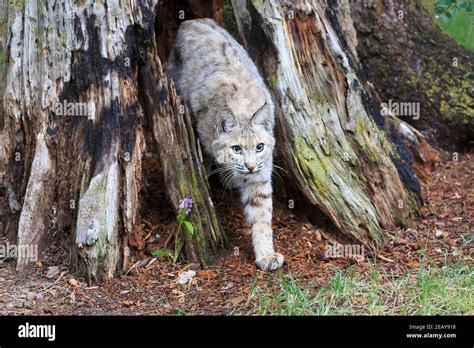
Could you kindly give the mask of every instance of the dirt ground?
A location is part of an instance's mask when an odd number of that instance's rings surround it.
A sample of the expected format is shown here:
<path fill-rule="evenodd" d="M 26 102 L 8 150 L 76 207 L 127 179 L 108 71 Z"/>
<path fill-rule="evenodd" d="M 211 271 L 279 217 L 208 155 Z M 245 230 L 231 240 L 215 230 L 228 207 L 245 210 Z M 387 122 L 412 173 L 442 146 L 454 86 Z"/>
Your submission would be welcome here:
<path fill-rule="evenodd" d="M 143 252 L 142 259 L 127 272 L 104 284 L 88 284 L 68 270 L 68 252 L 57 247 L 62 252 L 46 252 L 38 262 L 23 273 L 16 273 L 14 260 L 0 262 L 0 314 L 15 315 L 23 314 L 40 315 L 48 314 L 61 315 L 103 315 L 195 314 L 218 315 L 246 312 L 247 300 L 252 284 L 264 283 L 271 286 L 278 286 L 276 279 L 283 274 L 291 274 L 303 284 L 309 280 L 323 286 L 337 270 L 354 267 L 361 273 L 368 272 L 368 261 L 375 261 L 394 274 L 400 274 L 419 267 L 421 249 L 425 247 L 429 262 L 435 265 L 444 262 L 445 251 L 450 251 L 450 255 L 467 255 L 472 252 L 474 235 L 474 182 L 473 178 L 474 160 L 473 155 L 463 155 L 458 161 L 441 164 L 434 172 L 431 184 L 423 188 L 424 205 L 420 212 L 420 218 L 409 226 L 389 231 L 390 240 L 385 249 L 376 255 L 370 254 L 365 258 L 327 258 L 324 253 L 329 242 L 327 234 L 299 220 L 291 211 L 280 206 L 276 208 L 273 224 L 276 248 L 285 255 L 285 266 L 275 273 L 265 273 L 258 270 L 254 264 L 250 235 L 239 209 L 233 209 L 226 204 L 228 193 L 218 192 L 214 197 L 231 245 L 228 251 L 219 256 L 212 266 L 205 270 L 199 270 L 196 265 L 179 262 L 174 266 L 169 259 L 162 257 L 155 259 Z M 194 269 L 197 274 L 184 285 L 177 284 L 181 274 Z M 148 226 L 150 232 L 159 233 L 153 226 Z"/>

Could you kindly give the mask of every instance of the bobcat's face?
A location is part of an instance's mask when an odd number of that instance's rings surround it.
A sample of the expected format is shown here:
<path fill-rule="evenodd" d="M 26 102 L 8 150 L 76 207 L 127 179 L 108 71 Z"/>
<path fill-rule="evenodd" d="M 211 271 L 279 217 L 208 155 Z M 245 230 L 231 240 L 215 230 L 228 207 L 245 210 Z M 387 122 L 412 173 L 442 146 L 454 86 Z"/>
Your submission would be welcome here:
<path fill-rule="evenodd" d="M 217 162 L 232 171 L 237 175 L 241 177 L 250 177 L 255 176 L 266 170 L 271 170 L 272 162 L 272 156 L 274 145 L 273 137 L 265 130 L 263 126 L 258 126 L 245 129 L 237 129 L 229 134 L 221 135 L 220 140 L 215 152 Z"/>
<path fill-rule="evenodd" d="M 274 139 L 263 126 L 257 125 L 242 129 L 236 126 L 230 133 L 222 133 L 213 144 L 216 162 L 226 169 L 225 171 L 230 177 L 239 178 L 256 179 L 262 175 L 266 175 L 272 168 L 273 149 L 275 145 Z"/>
<path fill-rule="evenodd" d="M 250 120 L 245 121 L 239 120 L 227 109 L 222 110 L 217 118 L 216 131 L 216 138 L 212 145 L 215 158 L 217 163 L 223 167 L 224 181 L 227 173 L 229 177 L 255 180 L 271 173 L 272 167 L 272 156 L 275 143 L 272 133 L 272 128 L 269 121 L 269 111 L 265 104 L 258 109 Z"/>

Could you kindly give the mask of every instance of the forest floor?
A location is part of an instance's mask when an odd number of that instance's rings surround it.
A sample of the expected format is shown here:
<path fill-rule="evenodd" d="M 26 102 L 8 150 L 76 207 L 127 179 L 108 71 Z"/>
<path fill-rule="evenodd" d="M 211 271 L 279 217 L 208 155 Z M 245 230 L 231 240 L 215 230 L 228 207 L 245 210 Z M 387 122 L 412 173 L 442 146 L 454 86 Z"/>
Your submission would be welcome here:
<path fill-rule="evenodd" d="M 376 254 L 354 255 L 348 257 L 330 258 L 325 255 L 326 247 L 332 243 L 321 230 L 301 221 L 287 208 L 276 207 L 273 223 L 276 249 L 285 255 L 285 267 L 273 273 L 259 272 L 254 263 L 250 236 L 239 209 L 228 205 L 228 197 L 219 191 L 214 196 L 224 228 L 228 232 L 231 246 L 229 251 L 219 256 L 208 270 L 199 270 L 196 265 L 179 262 L 175 265 L 167 258 L 145 257 L 127 272 L 104 284 L 88 284 L 68 270 L 67 252 L 60 257 L 48 254 L 22 274 L 16 274 L 14 261 L 0 261 L 0 314 L 64 315 L 107 314 L 130 315 L 171 314 L 235 315 L 272 314 L 293 315 L 334 314 L 474 314 L 474 268 L 472 254 L 474 243 L 474 155 L 464 155 L 458 161 L 441 164 L 434 171 L 431 183 L 422 189 L 425 204 L 420 211 L 420 217 L 409 226 L 389 231 L 390 239 L 385 249 Z M 179 283 L 180 277 L 193 269 L 197 273 L 183 285 Z"/>

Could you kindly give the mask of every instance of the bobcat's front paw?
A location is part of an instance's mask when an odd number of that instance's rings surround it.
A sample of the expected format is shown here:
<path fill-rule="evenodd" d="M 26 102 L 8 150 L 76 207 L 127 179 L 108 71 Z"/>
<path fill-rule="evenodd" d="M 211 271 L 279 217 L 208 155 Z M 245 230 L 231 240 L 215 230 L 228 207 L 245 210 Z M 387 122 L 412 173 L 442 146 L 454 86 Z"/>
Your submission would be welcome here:
<path fill-rule="evenodd" d="M 277 269 L 283 265 L 284 259 L 283 255 L 279 253 L 270 253 L 272 254 L 267 254 L 263 256 L 256 259 L 256 263 L 259 268 L 264 271 L 272 271 Z"/>

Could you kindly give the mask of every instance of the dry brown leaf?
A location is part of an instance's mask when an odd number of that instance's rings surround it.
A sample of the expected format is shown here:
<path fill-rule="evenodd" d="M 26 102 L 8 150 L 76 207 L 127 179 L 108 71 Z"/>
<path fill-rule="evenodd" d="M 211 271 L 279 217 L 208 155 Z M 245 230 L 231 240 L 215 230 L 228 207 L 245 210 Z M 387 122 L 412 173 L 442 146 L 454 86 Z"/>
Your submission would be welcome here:
<path fill-rule="evenodd" d="M 240 304 L 241 303 L 247 299 L 243 296 L 239 296 L 234 298 L 233 298 L 229 300 L 229 303 L 234 306 L 236 306 Z"/>
<path fill-rule="evenodd" d="M 197 276 L 200 278 L 205 278 L 208 280 L 213 279 L 217 277 L 217 272 L 212 270 L 198 270 L 197 272 Z"/>

